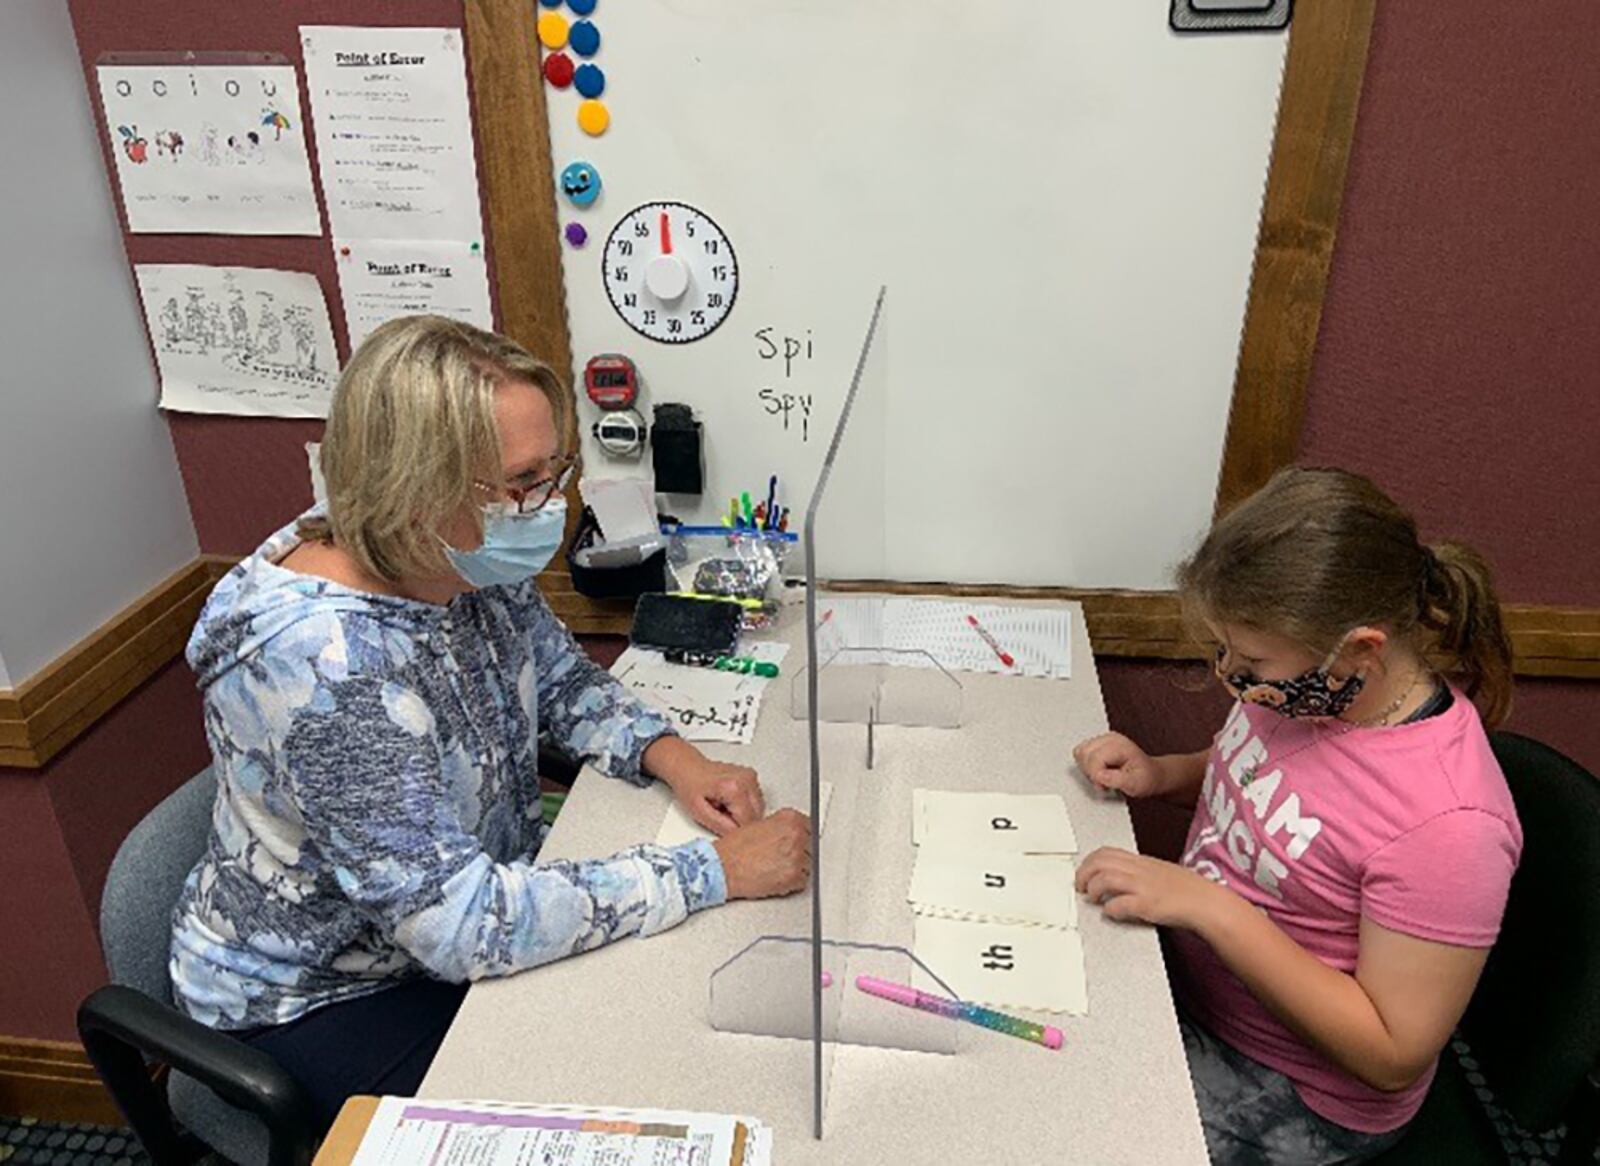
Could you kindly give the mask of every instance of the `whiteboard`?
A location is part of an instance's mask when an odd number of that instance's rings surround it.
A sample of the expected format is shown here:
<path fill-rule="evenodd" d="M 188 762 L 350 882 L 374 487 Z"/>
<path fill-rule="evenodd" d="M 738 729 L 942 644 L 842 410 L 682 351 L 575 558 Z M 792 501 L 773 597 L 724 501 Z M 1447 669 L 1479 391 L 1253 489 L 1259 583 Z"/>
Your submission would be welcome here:
<path fill-rule="evenodd" d="M 879 284 L 888 284 L 887 384 L 878 432 L 850 436 L 882 448 L 885 491 L 854 520 L 882 530 L 887 577 L 904 580 L 1161 589 L 1210 520 L 1285 58 L 1285 34 L 1177 36 L 1167 28 L 1168 0 L 880 0 L 845 6 L 802 0 L 625 0 L 596 9 L 611 129 L 594 139 L 577 127 L 578 93 L 547 88 L 554 172 L 579 159 L 597 167 L 604 187 L 593 206 L 575 209 L 558 193 L 562 221 L 587 227 L 587 247 L 562 246 L 576 376 L 593 353 L 623 351 L 639 364 L 647 420 L 651 402 L 687 402 L 704 423 L 708 490 L 701 499 L 667 497 L 668 508 L 685 520 L 714 521 L 738 489 L 763 494 L 774 472 L 798 518 L 826 449 Z M 602 283 L 602 250 L 611 227 L 638 204 L 677 199 L 708 213 L 733 242 L 740 276 L 736 305 L 719 329 L 692 344 L 666 345 L 637 335 L 615 314 Z M 583 401 L 586 472 L 606 477 L 648 473 L 647 467 L 606 458 L 586 433 L 597 412 Z"/>

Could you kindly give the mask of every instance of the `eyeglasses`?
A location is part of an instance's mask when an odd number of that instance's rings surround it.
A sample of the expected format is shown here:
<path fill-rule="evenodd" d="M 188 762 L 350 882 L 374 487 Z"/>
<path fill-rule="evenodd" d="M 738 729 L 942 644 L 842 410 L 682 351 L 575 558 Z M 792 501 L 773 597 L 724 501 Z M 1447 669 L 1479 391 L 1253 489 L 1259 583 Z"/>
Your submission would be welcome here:
<path fill-rule="evenodd" d="M 577 470 L 577 455 L 565 455 L 554 460 L 547 468 L 533 471 L 506 481 L 500 498 L 487 504 L 484 509 L 489 513 L 516 514 L 530 514 L 538 511 L 569 486 Z M 497 488 L 491 484 L 474 479 L 474 486 L 492 495 L 497 493 Z"/>

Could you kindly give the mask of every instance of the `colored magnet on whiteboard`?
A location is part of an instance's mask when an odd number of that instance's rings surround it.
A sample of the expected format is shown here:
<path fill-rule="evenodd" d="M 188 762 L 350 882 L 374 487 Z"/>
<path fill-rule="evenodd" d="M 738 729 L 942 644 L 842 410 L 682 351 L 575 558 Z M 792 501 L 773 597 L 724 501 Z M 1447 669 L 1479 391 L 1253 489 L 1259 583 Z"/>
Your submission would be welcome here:
<path fill-rule="evenodd" d="M 540 41 L 547 49 L 558 50 L 566 46 L 569 38 L 569 27 L 566 18 L 559 13 L 551 11 L 542 13 L 537 22 L 537 31 Z"/>
<path fill-rule="evenodd" d="M 587 229 L 580 223 L 574 222 L 566 225 L 564 232 L 567 243 L 574 248 L 581 248 L 586 244 L 588 237 Z"/>
<path fill-rule="evenodd" d="M 596 169 L 586 161 L 574 161 L 564 168 L 560 176 L 560 190 L 576 207 L 587 207 L 595 201 L 602 187 L 601 177 Z"/>
<path fill-rule="evenodd" d="M 577 116 L 579 127 L 586 133 L 592 136 L 598 136 L 604 133 L 609 125 L 610 117 L 608 109 L 602 101 L 592 99 L 581 102 Z"/>
<path fill-rule="evenodd" d="M 579 20 L 572 25 L 570 31 L 570 41 L 573 51 L 584 58 L 592 56 L 599 50 L 601 38 L 597 26 L 587 20 Z"/>
<path fill-rule="evenodd" d="M 552 85 L 559 89 L 566 89 L 573 82 L 575 66 L 570 57 L 561 52 L 556 52 L 545 59 L 543 68 L 546 79 Z"/>
<path fill-rule="evenodd" d="M 577 67 L 574 79 L 576 90 L 585 98 L 599 98 L 605 90 L 606 80 L 603 70 L 590 62 Z"/>
<path fill-rule="evenodd" d="M 544 7 L 551 8 L 559 8 L 564 0 L 540 0 Z"/>
<path fill-rule="evenodd" d="M 569 0 L 569 6 L 574 13 L 580 16 L 588 16 L 593 12 L 596 6 L 596 0 Z"/>

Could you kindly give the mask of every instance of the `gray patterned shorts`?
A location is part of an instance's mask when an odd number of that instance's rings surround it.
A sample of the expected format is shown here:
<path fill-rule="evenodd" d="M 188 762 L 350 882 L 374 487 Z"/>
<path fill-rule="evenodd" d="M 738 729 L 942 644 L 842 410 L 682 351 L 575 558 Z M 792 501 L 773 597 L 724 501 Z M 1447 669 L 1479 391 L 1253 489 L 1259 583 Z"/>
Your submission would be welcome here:
<path fill-rule="evenodd" d="M 1205 1030 L 1180 1010 L 1178 1019 L 1211 1162 L 1225 1166 L 1328 1166 L 1365 1161 L 1398 1142 L 1406 1127 L 1377 1135 L 1346 1129 L 1309 1110 L 1286 1076 L 1246 1057 Z"/>

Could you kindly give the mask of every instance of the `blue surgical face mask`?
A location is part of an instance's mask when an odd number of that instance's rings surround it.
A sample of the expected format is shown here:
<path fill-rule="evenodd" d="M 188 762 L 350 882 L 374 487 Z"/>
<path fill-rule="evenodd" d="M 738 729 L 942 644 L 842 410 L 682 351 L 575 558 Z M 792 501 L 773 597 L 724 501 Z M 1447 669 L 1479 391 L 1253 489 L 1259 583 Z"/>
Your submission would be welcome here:
<path fill-rule="evenodd" d="M 494 512 L 485 515 L 483 543 L 475 550 L 465 551 L 446 546 L 446 554 L 458 574 L 475 588 L 519 583 L 536 575 L 548 565 L 560 547 L 563 539 L 567 509 L 566 499 L 558 494 L 537 511 L 525 514 Z"/>

